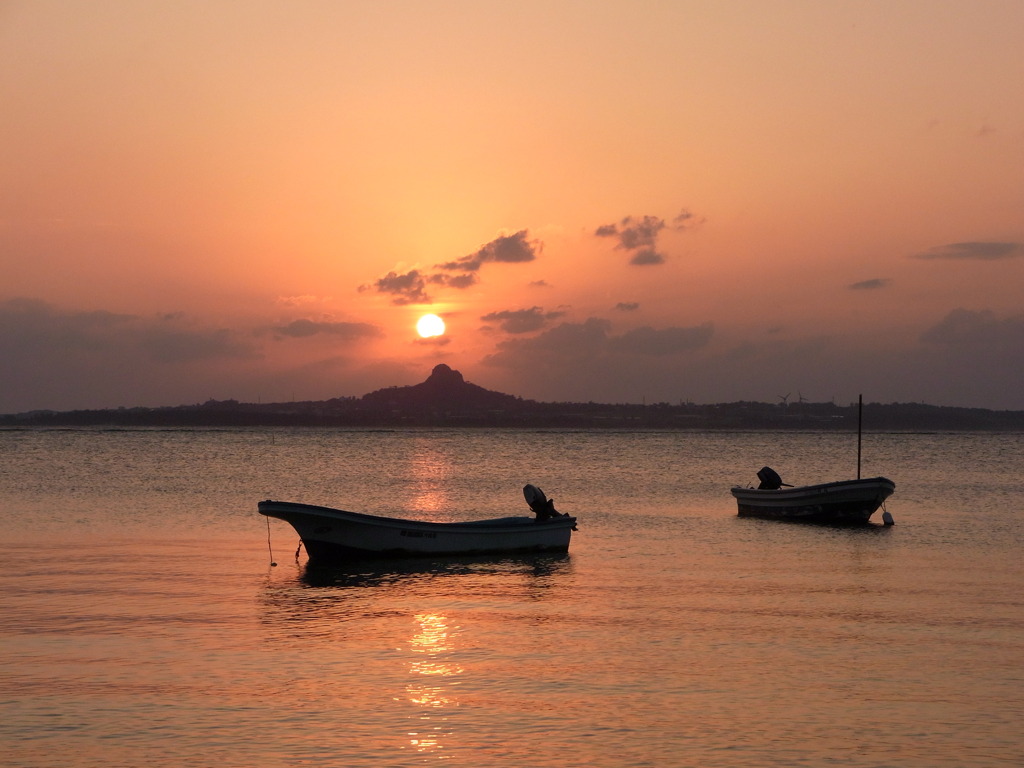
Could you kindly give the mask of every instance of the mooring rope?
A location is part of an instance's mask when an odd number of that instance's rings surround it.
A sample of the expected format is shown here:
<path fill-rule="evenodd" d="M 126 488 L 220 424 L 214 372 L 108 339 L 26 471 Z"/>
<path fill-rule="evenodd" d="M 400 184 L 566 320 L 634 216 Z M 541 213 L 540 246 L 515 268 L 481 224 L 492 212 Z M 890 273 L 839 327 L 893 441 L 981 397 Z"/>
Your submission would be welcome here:
<path fill-rule="evenodd" d="M 270 556 L 270 565 L 276 568 L 277 564 L 274 560 L 271 543 L 271 535 L 270 528 L 269 517 L 267 517 L 267 533 L 268 549 Z"/>

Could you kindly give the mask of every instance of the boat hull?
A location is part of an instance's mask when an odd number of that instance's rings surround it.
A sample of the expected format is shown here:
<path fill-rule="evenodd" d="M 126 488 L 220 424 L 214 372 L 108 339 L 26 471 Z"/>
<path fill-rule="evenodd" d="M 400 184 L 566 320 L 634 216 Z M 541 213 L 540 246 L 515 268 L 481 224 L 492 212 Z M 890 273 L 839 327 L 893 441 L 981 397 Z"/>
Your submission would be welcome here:
<path fill-rule="evenodd" d="M 871 516 L 895 490 L 895 483 L 883 477 L 843 481 L 815 485 L 771 490 L 737 487 L 732 488 L 732 495 L 737 499 L 739 516 L 851 525 L 867 524 Z"/>
<path fill-rule="evenodd" d="M 296 530 L 311 559 L 339 561 L 348 559 L 548 552 L 563 553 L 568 551 L 575 518 L 563 516 L 539 522 L 530 517 L 511 517 L 460 523 L 437 523 L 382 517 L 313 505 L 267 500 L 257 504 L 260 514 L 286 521 Z"/>

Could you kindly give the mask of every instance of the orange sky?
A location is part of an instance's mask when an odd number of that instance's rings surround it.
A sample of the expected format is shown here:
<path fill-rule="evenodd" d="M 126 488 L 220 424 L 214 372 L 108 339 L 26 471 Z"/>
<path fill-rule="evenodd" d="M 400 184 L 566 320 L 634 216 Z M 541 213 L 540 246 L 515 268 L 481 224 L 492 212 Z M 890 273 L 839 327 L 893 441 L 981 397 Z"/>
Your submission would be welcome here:
<path fill-rule="evenodd" d="M 230 398 L 249 401 L 320 399 L 422 381 L 442 361 L 484 387 L 536 399 L 614 402 L 775 400 L 789 392 L 812 401 L 908 401 L 1024 410 L 1024 36 L 1024 3 L 1008 2 L 600 2 L 386 2 L 77 2 L 0 2 L 0 411 L 178 404 Z M 426 311 L 443 316 L 448 334 L 421 341 L 413 326 Z"/>

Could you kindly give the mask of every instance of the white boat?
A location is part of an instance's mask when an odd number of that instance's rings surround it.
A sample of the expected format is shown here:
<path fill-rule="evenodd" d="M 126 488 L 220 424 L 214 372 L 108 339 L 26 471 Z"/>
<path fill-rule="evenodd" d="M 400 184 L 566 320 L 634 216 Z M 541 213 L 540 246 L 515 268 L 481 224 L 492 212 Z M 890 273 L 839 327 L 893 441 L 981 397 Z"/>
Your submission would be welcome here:
<path fill-rule="evenodd" d="M 739 516 L 785 519 L 836 524 L 865 524 L 895 490 L 895 482 L 883 477 L 832 482 L 798 487 L 732 487 L 732 495 L 737 499 Z"/>
<path fill-rule="evenodd" d="M 532 485 L 523 490 L 537 517 L 515 516 L 464 522 L 440 523 L 378 516 L 301 503 L 269 500 L 258 502 L 259 514 L 287 521 L 296 530 L 311 559 L 332 560 L 373 557 L 473 555 L 509 553 L 567 552 L 577 518 L 555 512 L 551 501 L 544 498 L 542 493 Z M 540 500 L 527 488 L 540 494 Z"/>
<path fill-rule="evenodd" d="M 737 501 L 739 515 L 744 516 L 846 525 L 867 524 L 872 516 L 895 490 L 895 483 L 884 477 L 861 479 L 861 453 L 863 397 L 858 396 L 857 479 L 796 487 L 783 483 L 778 473 L 766 465 L 756 473 L 760 483 L 757 488 L 736 486 L 730 490 Z M 893 524 L 892 516 L 885 510 L 882 521 L 888 526 Z"/>

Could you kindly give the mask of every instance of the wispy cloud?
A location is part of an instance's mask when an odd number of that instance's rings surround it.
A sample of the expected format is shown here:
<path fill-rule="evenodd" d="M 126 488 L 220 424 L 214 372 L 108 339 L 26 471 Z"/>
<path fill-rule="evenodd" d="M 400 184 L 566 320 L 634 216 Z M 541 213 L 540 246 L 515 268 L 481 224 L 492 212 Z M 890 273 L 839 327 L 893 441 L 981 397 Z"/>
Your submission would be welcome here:
<path fill-rule="evenodd" d="M 225 358 L 248 358 L 257 354 L 255 347 L 240 334 L 227 329 L 203 327 L 190 322 L 183 313 L 167 313 L 159 316 L 145 317 L 101 311 L 63 311 L 41 301 L 30 299 L 13 299 L 0 304 L 0 350 L 9 362 L 17 356 L 78 355 L 105 355 L 110 354 L 147 359 L 156 362 L 179 362 Z"/>
<path fill-rule="evenodd" d="M 277 303 L 290 307 L 308 307 L 316 305 L 326 304 L 335 300 L 331 297 L 311 295 L 293 295 L 291 296 L 281 296 L 277 298 Z"/>
<path fill-rule="evenodd" d="M 441 335 L 443 336 L 438 336 L 418 338 L 414 339 L 414 343 L 421 346 L 432 347 L 443 347 L 450 344 L 451 340 L 447 335 Z"/>
<path fill-rule="evenodd" d="M 298 319 L 284 325 L 273 328 L 274 333 L 279 337 L 298 338 L 306 338 L 319 335 L 335 336 L 350 341 L 365 338 L 379 337 L 383 335 L 380 329 L 369 323 L 316 321 L 308 319 Z"/>
<path fill-rule="evenodd" d="M 566 361 L 586 359 L 592 361 L 603 360 L 609 365 L 626 364 L 628 359 L 642 357 L 658 357 L 681 354 L 702 348 L 710 342 L 715 330 L 710 323 L 692 327 L 672 327 L 657 329 L 646 326 L 634 329 L 619 335 L 613 334 L 611 321 L 599 318 L 590 318 L 581 323 L 562 323 L 534 337 L 510 339 L 498 344 L 496 352 L 485 359 L 485 363 L 505 367 L 529 366 L 532 359 L 544 361 L 548 364 L 556 360 L 561 367 Z"/>
<path fill-rule="evenodd" d="M 553 319 L 558 318 L 566 314 L 562 311 L 554 311 L 544 312 L 541 307 L 535 306 L 528 309 L 497 311 L 482 316 L 481 320 L 488 323 L 497 323 L 500 329 L 506 333 L 515 334 L 531 333 L 542 329 Z"/>
<path fill-rule="evenodd" d="M 705 222 L 705 217 L 697 218 L 693 213 L 684 208 L 678 215 L 673 218 L 672 223 L 672 228 L 677 231 L 689 230 Z"/>
<path fill-rule="evenodd" d="M 947 259 L 952 260 L 969 260 L 988 261 L 1013 258 L 1020 256 L 1024 251 L 1024 247 L 1021 243 L 1013 242 L 983 241 L 969 241 L 933 247 L 927 251 L 915 254 L 914 258 L 929 260 Z"/>
<path fill-rule="evenodd" d="M 393 296 L 392 303 L 399 305 L 410 304 L 428 304 L 432 302 L 431 298 L 426 292 L 426 279 L 417 268 L 404 273 L 397 273 L 392 271 L 372 284 L 360 286 L 359 291 L 373 290 Z"/>
<path fill-rule="evenodd" d="M 522 230 L 514 234 L 500 236 L 479 248 L 476 252 L 455 260 L 435 265 L 440 272 L 430 272 L 415 268 L 403 273 L 392 271 L 372 284 L 360 286 L 359 291 L 373 290 L 393 296 L 392 303 L 399 305 L 433 303 L 433 298 L 428 292 L 428 285 L 461 290 L 468 288 L 480 281 L 479 272 L 485 263 L 522 263 L 534 261 L 543 247 L 542 241 L 529 239 L 528 230 Z"/>
<path fill-rule="evenodd" d="M 438 269 L 463 272 L 476 272 L 484 263 L 521 263 L 535 260 L 542 246 L 539 240 L 530 240 L 526 229 L 513 234 L 501 236 L 484 245 L 474 253 L 453 261 L 436 265 Z"/>
<path fill-rule="evenodd" d="M 646 215 L 642 217 L 626 216 L 618 222 L 599 226 L 594 233 L 595 237 L 614 238 L 617 242 L 614 248 L 627 251 L 631 254 L 629 263 L 638 266 L 658 265 L 665 262 L 665 255 L 659 251 L 657 247 L 661 232 L 670 226 L 664 220 L 656 216 Z M 689 211 L 685 209 L 672 219 L 671 230 L 680 231 L 690 229 L 703 221 L 698 219 Z"/>
<path fill-rule="evenodd" d="M 657 265 L 665 262 L 665 258 L 663 254 L 659 253 L 652 249 L 643 249 L 634 253 L 630 260 L 630 264 L 638 266 Z"/>
<path fill-rule="evenodd" d="M 22 298 L 0 301 L 0 413 L 34 409 L 166 405 L 216 398 L 256 396 L 272 391 L 318 392 L 323 396 L 334 396 L 343 369 L 358 378 L 365 367 L 360 345 L 383 334 L 373 324 L 316 318 L 274 324 L 269 321 L 256 326 L 226 327 L 206 318 L 175 310 L 143 315 L 97 310 L 66 309 L 37 299 Z M 295 367 L 295 346 L 316 358 L 325 351 L 333 357 L 301 365 L 334 365 L 331 377 L 314 377 Z"/>
<path fill-rule="evenodd" d="M 437 273 L 429 276 L 428 281 L 433 284 L 459 289 L 465 289 L 477 283 L 479 279 L 475 273 L 466 273 L 459 275 L 450 275 Z"/>
<path fill-rule="evenodd" d="M 601 237 L 614 237 L 619 241 L 616 247 L 625 250 L 634 250 L 642 248 L 653 248 L 656 244 L 659 232 L 665 228 L 665 223 L 663 219 L 653 216 L 645 216 L 638 219 L 628 215 L 618 223 L 601 226 L 595 231 L 595 235 Z"/>
<path fill-rule="evenodd" d="M 664 263 L 664 256 L 656 251 L 656 247 L 659 234 L 666 226 L 665 221 L 658 217 L 646 215 L 641 218 L 626 216 L 620 222 L 600 226 L 595 231 L 595 237 L 612 238 L 617 241 L 615 248 L 632 253 L 630 263 L 637 265 L 649 265 Z"/>
<path fill-rule="evenodd" d="M 887 278 L 875 278 L 853 283 L 847 287 L 851 290 L 875 290 L 883 288 L 890 284 L 891 280 Z"/>
<path fill-rule="evenodd" d="M 713 335 L 713 327 L 709 322 L 695 327 L 672 327 L 657 329 L 645 326 L 628 331 L 620 336 L 609 338 L 609 348 L 614 351 L 643 356 L 662 356 L 679 354 L 704 347 L 709 343 Z"/>
<path fill-rule="evenodd" d="M 925 331 L 921 337 L 922 342 L 948 346 L 979 346 L 998 345 L 1014 352 L 1010 356 L 1020 361 L 1024 352 L 1024 314 L 1000 318 L 992 310 L 970 310 L 963 308 L 958 308 L 951 311 L 938 323 Z"/>

